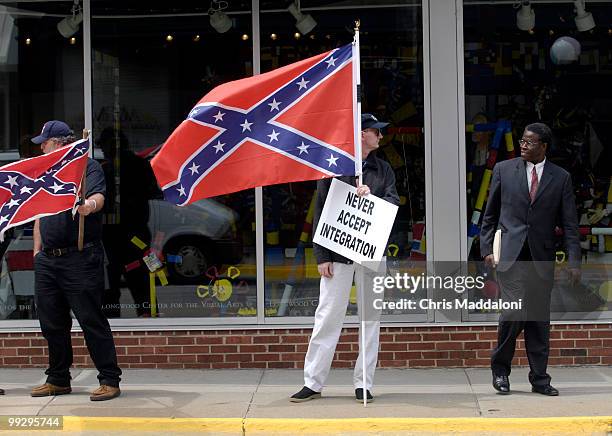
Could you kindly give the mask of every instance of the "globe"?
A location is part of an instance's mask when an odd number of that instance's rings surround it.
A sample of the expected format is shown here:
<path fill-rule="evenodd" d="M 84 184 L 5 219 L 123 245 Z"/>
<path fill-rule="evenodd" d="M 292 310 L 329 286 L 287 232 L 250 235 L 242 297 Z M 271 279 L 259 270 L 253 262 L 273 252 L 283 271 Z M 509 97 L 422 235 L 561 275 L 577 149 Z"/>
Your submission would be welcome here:
<path fill-rule="evenodd" d="M 562 65 L 569 64 L 578 60 L 581 52 L 581 47 L 579 42 L 575 39 L 571 37 L 563 36 L 556 40 L 551 47 L 550 52 L 550 56 L 553 63 L 557 65 Z"/>

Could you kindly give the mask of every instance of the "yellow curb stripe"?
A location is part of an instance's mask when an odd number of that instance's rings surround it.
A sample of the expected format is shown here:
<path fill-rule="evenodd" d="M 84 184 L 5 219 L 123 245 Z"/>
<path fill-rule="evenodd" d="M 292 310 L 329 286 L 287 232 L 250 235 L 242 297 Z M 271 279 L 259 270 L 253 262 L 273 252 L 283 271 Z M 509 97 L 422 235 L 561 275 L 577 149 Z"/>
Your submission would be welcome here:
<path fill-rule="evenodd" d="M 612 416 L 529 418 L 375 418 L 329 419 L 208 418 L 140 418 L 118 417 L 83 417 L 65 416 L 64 421 L 64 431 L 70 432 L 89 431 L 119 431 L 123 432 L 136 431 L 190 432 L 216 433 L 263 434 L 327 434 L 352 433 L 372 433 L 376 434 L 414 432 L 441 433 L 507 433 L 530 434 L 607 434 L 612 431 Z"/>
<path fill-rule="evenodd" d="M 94 431 L 118 431 L 122 432 L 135 431 L 153 431 L 162 433 L 181 432 L 228 433 L 243 433 L 243 418 L 156 418 L 112 417 L 87 417 L 65 416 L 63 430 L 69 432 Z"/>
<path fill-rule="evenodd" d="M 516 418 L 369 418 L 347 419 L 247 419 L 245 425 L 245 434 L 276 434 L 280 433 L 295 434 L 333 434 L 350 432 L 359 433 L 397 433 L 401 432 L 454 433 L 476 433 L 480 432 L 536 434 L 540 433 L 551 434 L 606 434 L 612 430 L 612 416 L 606 417 Z"/>

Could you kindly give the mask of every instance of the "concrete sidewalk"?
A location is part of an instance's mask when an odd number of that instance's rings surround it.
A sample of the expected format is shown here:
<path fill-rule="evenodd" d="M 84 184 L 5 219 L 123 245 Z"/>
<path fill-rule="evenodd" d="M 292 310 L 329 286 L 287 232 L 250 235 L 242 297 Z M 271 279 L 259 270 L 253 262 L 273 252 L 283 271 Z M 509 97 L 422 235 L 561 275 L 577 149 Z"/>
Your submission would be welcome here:
<path fill-rule="evenodd" d="M 74 420 L 65 428 L 89 430 L 97 434 L 138 429 L 154 431 L 164 425 L 164 433 L 180 430 L 195 431 L 188 423 L 209 423 L 196 430 L 231 434 L 296 434 L 300 433 L 371 434 L 404 434 L 404 428 L 419 432 L 462 431 L 461 423 L 473 432 L 485 431 L 499 418 L 589 417 L 579 423 L 596 422 L 601 426 L 604 421 L 612 429 L 612 367 L 574 367 L 570 368 L 550 368 L 554 386 L 560 390 L 560 397 L 547 397 L 530 392 L 526 368 L 516 368 L 511 375 L 512 395 L 497 395 L 491 386 L 490 370 L 484 369 L 381 369 L 376 372 L 374 393 L 375 401 L 366 407 L 354 400 L 351 370 L 332 370 L 323 398 L 300 404 L 289 403 L 288 397 L 301 388 L 303 383 L 302 372 L 295 370 L 124 370 L 122 396 L 112 401 L 97 403 L 89 401 L 89 392 L 97 386 L 96 371 L 88 369 L 73 369 L 73 394 L 55 397 L 33 398 L 29 396 L 30 387 L 45 382 L 42 369 L 0 369 L 0 386 L 6 390 L 6 395 L 0 398 L 0 415 L 55 415 L 93 418 L 100 417 L 157 418 L 153 420 L 89 420 L 99 426 L 84 425 L 88 420 Z M 554 427 L 555 421 L 515 421 L 535 423 L 537 431 L 542 432 Z M 449 420 L 455 427 L 435 427 L 441 418 L 478 418 L 474 420 Z M 323 431 L 332 427 L 316 427 L 327 419 L 339 425 L 341 430 Z M 399 422 L 428 424 L 424 427 L 396 427 Z M 593 434 L 593 428 L 582 426 L 583 430 Z M 435 418 L 439 420 L 417 420 L 413 418 Z M 567 428 L 567 419 L 560 428 Z M 162 420 L 158 418 L 171 418 L 175 421 Z M 197 420 L 182 418 L 207 418 Z"/>

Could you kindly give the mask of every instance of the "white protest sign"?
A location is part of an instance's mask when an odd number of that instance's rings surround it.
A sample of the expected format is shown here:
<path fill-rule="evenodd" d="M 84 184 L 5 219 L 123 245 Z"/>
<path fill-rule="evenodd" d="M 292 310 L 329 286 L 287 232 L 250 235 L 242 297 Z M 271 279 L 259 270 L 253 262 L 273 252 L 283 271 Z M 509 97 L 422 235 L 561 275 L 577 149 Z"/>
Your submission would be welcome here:
<path fill-rule="evenodd" d="M 385 254 L 386 245 L 397 213 L 398 207 L 371 194 L 364 196 L 359 196 L 355 193 L 357 188 L 333 178 L 314 236 L 314 242 L 358 263 L 375 268 Z"/>

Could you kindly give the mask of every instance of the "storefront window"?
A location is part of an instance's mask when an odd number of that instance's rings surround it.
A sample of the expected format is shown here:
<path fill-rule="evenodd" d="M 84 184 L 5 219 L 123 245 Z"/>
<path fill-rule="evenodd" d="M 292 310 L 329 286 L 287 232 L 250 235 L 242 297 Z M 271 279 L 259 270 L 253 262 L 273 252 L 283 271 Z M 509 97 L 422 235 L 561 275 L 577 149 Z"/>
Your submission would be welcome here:
<path fill-rule="evenodd" d="M 92 16 L 93 120 L 96 145 L 104 151 L 103 163 L 112 192 L 106 205 L 104 243 L 107 249 L 107 268 L 108 284 L 103 307 L 109 317 L 131 318 L 136 317 L 256 317 L 255 231 L 255 204 L 253 190 L 202 200 L 186 207 L 175 206 L 163 200 L 150 166 L 150 160 L 199 99 L 218 84 L 252 75 L 252 55 L 250 2 L 234 2 L 226 9 L 228 29 L 221 33 L 211 26 L 207 5 L 177 8 L 166 5 L 124 9 L 121 4 L 93 3 Z M 153 252 L 165 265 L 152 276 L 144 258 Z"/>
<path fill-rule="evenodd" d="M 219 84 L 253 75 L 253 60 L 258 58 L 263 73 L 351 42 L 355 19 L 361 19 L 362 110 L 391 122 L 377 154 L 394 168 L 401 204 L 387 249 L 388 273 L 425 273 L 425 184 L 423 35 L 421 2 L 362 2 L 300 1 L 302 12 L 313 16 L 315 27 L 302 35 L 285 4 L 260 0 L 260 29 L 252 29 L 251 0 L 228 1 L 227 21 L 210 23 L 209 3 L 198 5 L 126 5 L 92 1 L 91 56 L 94 157 L 102 163 L 107 179 L 104 241 L 107 255 L 104 309 L 110 318 L 196 318 L 203 323 L 226 317 L 228 322 L 255 324 L 254 317 L 265 316 L 268 323 L 310 322 L 318 303 L 319 279 L 312 248 L 312 211 L 316 182 L 304 182 L 263 187 L 264 257 L 255 259 L 255 190 L 249 190 L 199 201 L 189 207 L 177 207 L 163 201 L 149 161 L 202 96 Z M 612 266 L 610 142 L 612 138 L 612 89 L 607 82 L 612 70 L 612 35 L 607 20 L 612 14 L 612 1 L 586 2 L 593 20 L 575 19 L 574 1 L 531 3 L 536 23 L 517 21 L 518 8 L 507 2 L 487 4 L 466 0 L 463 6 L 468 237 L 468 273 L 482 274 L 478 235 L 493 164 L 518 155 L 518 141 L 526 124 L 539 121 L 552 127 L 555 140 L 546 158 L 569 171 L 573 180 L 582 249 L 583 279 L 580 287 L 567 287 L 565 277 L 566 256 L 561 233 L 555 243 L 558 265 L 551 306 L 555 320 L 612 319 Z M 59 22 L 80 12 L 71 1 L 0 2 L 0 162 L 6 163 L 41 153 L 29 140 L 48 119 L 63 119 L 78 133 L 84 126 L 83 22 L 58 28 Z M 0 266 L 0 319 L 35 319 L 31 224 L 8 233 Z M 435 318 L 425 310 L 386 312 L 387 321 L 427 321 Z M 256 260 L 264 263 L 263 293 L 265 313 L 257 313 Z M 460 319 L 467 321 L 495 320 L 495 311 L 465 311 Z M 357 295 L 353 288 L 347 314 L 357 314 Z M 490 297 L 499 291 L 491 279 L 481 292 Z M 253 54 L 253 32 L 259 30 L 261 52 Z M 163 265 L 151 274 L 146 262 L 154 266 L 156 256 Z M 404 296 L 391 290 L 385 300 L 395 300 Z"/>
<path fill-rule="evenodd" d="M 564 268 L 567 263 L 560 231 L 555 243 L 557 252 L 557 274 L 551 302 L 551 310 L 555 319 L 595 319 L 611 317 L 612 297 L 610 290 L 612 255 L 612 236 L 610 232 L 610 142 L 612 138 L 612 89 L 608 84 L 612 68 L 612 39 L 609 27 L 612 10 L 612 2 L 587 2 L 587 12 L 591 12 L 593 20 L 575 19 L 574 2 L 532 3 L 529 7 L 535 14 L 535 23 L 516 18 L 518 10 L 510 4 L 488 5 L 466 1 L 464 5 L 465 88 L 467 178 L 470 260 L 480 260 L 478 232 L 486 201 L 490 172 L 496 162 L 520 156 L 518 141 L 526 125 L 535 122 L 544 122 L 553 129 L 554 141 L 547 154 L 548 159 L 570 172 L 573 181 L 582 247 L 582 285 L 574 287 L 568 286 Z M 469 320 L 494 319 L 496 314 L 470 313 Z M 485 293 L 494 294 L 497 286 L 490 282 Z"/>
<path fill-rule="evenodd" d="M 391 122 L 377 155 L 388 161 L 394 169 L 401 203 L 386 253 L 390 267 L 399 270 L 406 267 L 407 260 L 425 260 L 424 220 L 425 219 L 423 121 L 422 15 L 420 2 L 409 2 L 404 7 L 377 1 L 375 6 L 364 2 L 347 2 L 339 9 L 331 2 L 318 2 L 301 1 L 302 9 L 313 17 L 317 24 L 311 31 L 303 35 L 295 28 L 295 21 L 286 10 L 267 11 L 264 4 L 261 15 L 261 70 L 265 72 L 352 42 L 354 21 L 361 17 L 361 54 L 362 112 L 373 112 L 379 119 Z M 265 247 L 265 315 L 270 318 L 306 317 L 310 320 L 318 306 L 319 277 L 312 247 L 312 213 L 316 191 L 316 182 L 304 182 L 265 187 L 263 191 Z M 347 314 L 357 314 L 357 296 L 353 285 Z M 422 320 L 425 310 L 415 315 L 402 316 L 402 320 Z M 388 294 L 385 299 L 395 299 Z"/>
<path fill-rule="evenodd" d="M 0 2 L 0 160 L 2 164 L 41 154 L 40 147 L 33 144 L 30 139 L 39 133 L 45 121 L 55 119 L 64 120 L 78 133 L 84 127 L 83 106 L 83 47 L 82 30 L 78 29 L 71 35 L 61 35 L 57 27 L 62 18 L 71 14 L 72 2 Z M 34 292 L 32 223 L 8 231 L 1 246 L 2 255 L 0 281 L 0 319 L 30 319 L 35 317 Z"/>

